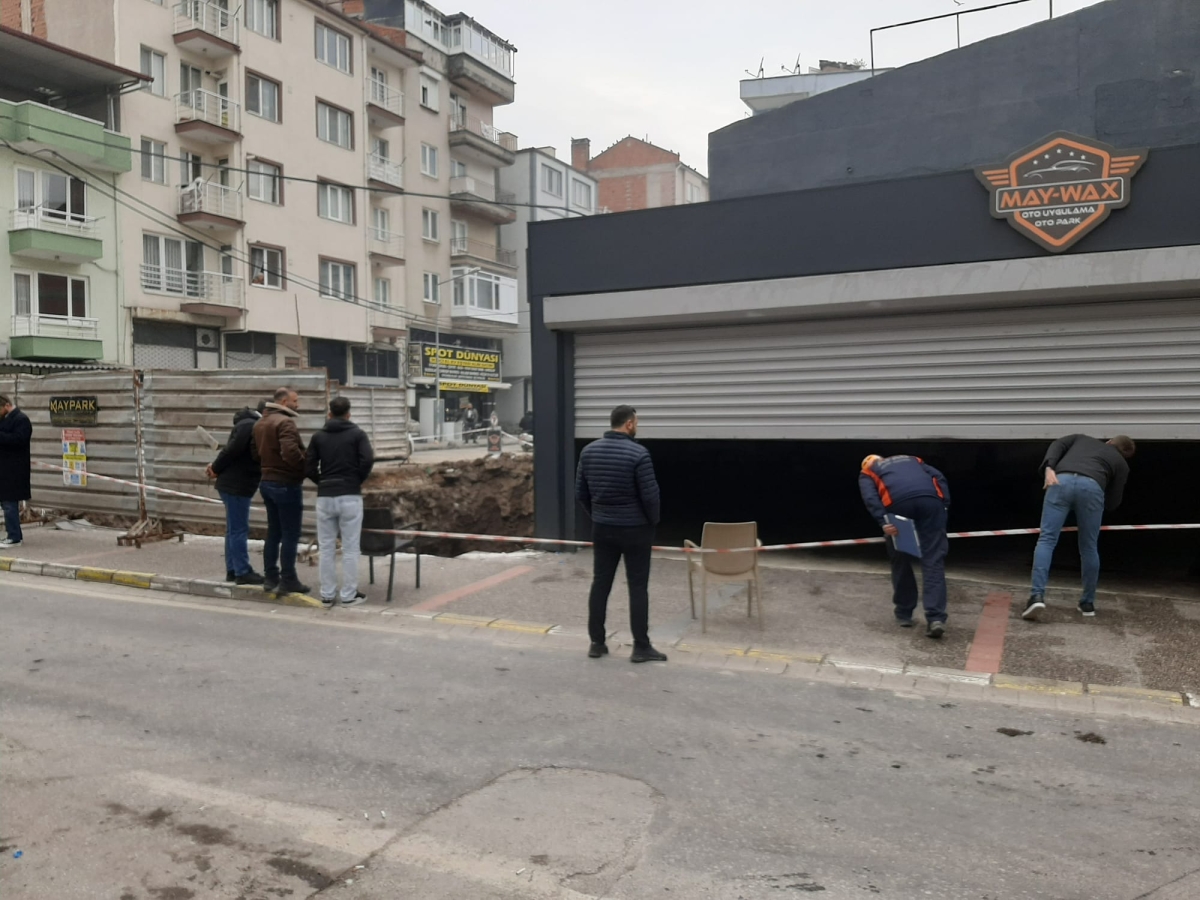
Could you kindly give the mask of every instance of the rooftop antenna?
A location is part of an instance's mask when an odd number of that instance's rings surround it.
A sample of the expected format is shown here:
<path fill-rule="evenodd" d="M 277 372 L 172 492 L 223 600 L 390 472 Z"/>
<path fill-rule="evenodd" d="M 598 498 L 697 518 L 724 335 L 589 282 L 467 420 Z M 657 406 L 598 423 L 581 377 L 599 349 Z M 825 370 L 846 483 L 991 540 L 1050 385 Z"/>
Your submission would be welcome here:
<path fill-rule="evenodd" d="M 765 61 L 765 56 L 760 59 L 760 63 L 757 74 L 747 69 L 746 72 L 751 78 L 756 78 L 760 79 L 764 77 L 764 70 L 763 65 Z"/>

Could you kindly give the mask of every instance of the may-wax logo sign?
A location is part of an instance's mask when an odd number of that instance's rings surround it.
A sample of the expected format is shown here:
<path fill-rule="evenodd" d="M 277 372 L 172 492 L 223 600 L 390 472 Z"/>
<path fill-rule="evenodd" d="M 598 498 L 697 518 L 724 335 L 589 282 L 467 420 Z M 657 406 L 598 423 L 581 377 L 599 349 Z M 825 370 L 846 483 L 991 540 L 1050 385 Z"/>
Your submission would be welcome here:
<path fill-rule="evenodd" d="M 1146 161 L 1148 149 L 1119 151 L 1107 144 L 1066 132 L 1058 132 L 1014 155 L 1003 165 L 976 168 L 977 177 L 991 193 L 991 212 L 994 217 L 1008 220 L 1011 226 L 1049 251 L 1064 252 L 1105 221 L 1113 209 L 1125 207 L 1131 200 L 1131 180 Z"/>

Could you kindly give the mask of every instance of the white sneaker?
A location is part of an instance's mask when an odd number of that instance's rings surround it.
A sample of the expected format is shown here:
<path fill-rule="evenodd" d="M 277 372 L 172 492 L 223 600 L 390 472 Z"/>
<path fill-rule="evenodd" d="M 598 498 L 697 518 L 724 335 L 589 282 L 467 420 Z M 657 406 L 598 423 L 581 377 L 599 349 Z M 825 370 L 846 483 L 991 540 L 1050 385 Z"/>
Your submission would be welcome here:
<path fill-rule="evenodd" d="M 4 538 L 3 540 L 0 540 L 0 547 L 11 547 L 20 546 L 23 542 L 20 540 L 12 540 L 8 538 Z"/>

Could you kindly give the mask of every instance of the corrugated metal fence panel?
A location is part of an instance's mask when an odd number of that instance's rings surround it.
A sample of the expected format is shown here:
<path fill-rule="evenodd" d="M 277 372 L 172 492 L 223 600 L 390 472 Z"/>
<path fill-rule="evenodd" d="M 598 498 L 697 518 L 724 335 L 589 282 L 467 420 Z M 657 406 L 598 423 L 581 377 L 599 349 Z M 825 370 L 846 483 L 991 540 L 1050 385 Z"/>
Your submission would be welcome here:
<path fill-rule="evenodd" d="M 196 430 L 200 425 L 223 444 L 228 438 L 234 414 L 245 407 L 255 408 L 260 400 L 270 400 L 278 386 L 289 385 L 299 393 L 301 407 L 298 425 L 307 446 L 309 436 L 324 425 L 327 406 L 326 377 L 324 370 L 225 370 L 191 371 L 147 370 L 144 374 L 142 393 L 146 476 L 147 484 L 219 499 L 219 495 L 204 470 L 217 454 L 201 441 Z M 147 502 L 149 516 L 175 522 L 224 524 L 223 506 L 150 492 Z M 306 525 L 309 530 L 315 529 L 315 486 L 306 486 Z M 252 525 L 265 525 L 265 515 L 260 511 L 252 512 Z"/>
<path fill-rule="evenodd" d="M 369 437 L 377 460 L 389 460 L 406 459 L 410 453 L 407 433 L 408 413 L 406 390 L 402 388 L 370 387 L 338 387 L 337 394 L 351 401 L 351 418 Z"/>
<path fill-rule="evenodd" d="M 1200 439 L 1200 300 L 1138 301 L 979 312 L 969 311 L 756 325 L 575 335 L 575 405 L 577 438 L 596 437 L 607 428 L 610 409 L 623 402 L 637 407 L 643 437 L 670 439 L 1048 439 L 1075 431 L 1109 434 L 1124 432 L 1141 439 Z"/>
<path fill-rule="evenodd" d="M 125 371 L 116 373 L 81 372 L 37 376 L 22 374 L 17 376 L 17 403 L 30 418 L 33 428 L 32 459 L 62 468 L 62 426 L 50 426 L 49 404 L 51 396 L 96 396 L 99 413 L 97 426 L 82 426 L 86 441 L 88 472 L 137 482 L 135 427 L 134 372 Z M 67 487 L 60 472 L 34 467 L 32 474 L 32 503 L 37 506 L 85 513 L 130 516 L 136 516 L 139 510 L 137 489 L 90 478 L 86 487 Z"/>

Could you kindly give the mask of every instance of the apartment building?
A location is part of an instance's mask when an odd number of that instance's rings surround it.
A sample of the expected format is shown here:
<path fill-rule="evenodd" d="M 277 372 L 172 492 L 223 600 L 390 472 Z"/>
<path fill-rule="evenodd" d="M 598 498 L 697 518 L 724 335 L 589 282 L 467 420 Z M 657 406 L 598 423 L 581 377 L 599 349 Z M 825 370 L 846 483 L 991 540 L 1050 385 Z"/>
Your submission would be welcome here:
<path fill-rule="evenodd" d="M 518 138 L 494 125 L 493 110 L 514 101 L 514 46 L 462 13 L 447 15 L 419 0 L 344 0 L 339 8 L 363 21 L 371 33 L 393 40 L 422 59 L 411 75 L 406 132 L 407 228 L 421 239 L 408 241 L 407 287 L 420 301 L 419 317 L 410 323 L 408 384 L 413 388 L 412 405 L 435 398 L 438 384 L 450 418 L 469 400 L 486 414 L 495 409 L 496 392 L 506 390 L 505 337 L 518 331 L 517 254 L 502 241 L 501 227 L 517 221 L 511 194 L 500 189 L 498 174 L 514 164 Z"/>
<path fill-rule="evenodd" d="M 500 184 L 518 203 L 515 221 L 502 227 L 501 234 L 504 245 L 515 252 L 518 260 L 518 332 L 503 339 L 505 379 L 513 388 L 500 396 L 496 407 L 503 425 L 516 427 L 525 412 L 533 409 L 533 391 L 527 273 L 525 263 L 528 223 L 558 220 L 595 214 L 597 210 L 598 183 L 593 177 L 558 158 L 555 147 L 519 149 L 515 165 L 500 172 Z"/>
<path fill-rule="evenodd" d="M 55 367 L 83 368 L 117 360 L 122 335 L 119 302 L 122 277 L 119 268 L 120 220 L 113 194 L 133 166 L 129 139 L 116 132 L 121 118 L 121 92 L 139 84 L 139 74 L 66 50 L 12 28 L 0 27 L 0 204 L 7 222 L 9 252 L 0 255 L 0 297 L 0 371 L 38 372 Z M 0 5 L 3 21 L 21 22 L 6 5 Z"/>
<path fill-rule="evenodd" d="M 502 328 L 500 277 L 512 279 L 511 317 L 515 326 L 515 274 L 496 241 L 494 197 L 464 207 L 465 229 L 455 225 L 450 179 L 463 176 L 495 185 L 495 167 L 511 162 L 513 136 L 500 136 L 491 123 L 492 106 L 512 101 L 511 48 L 465 17 L 444 17 L 422 4 L 400 5 L 401 27 L 374 18 L 372 4 L 305 0 L 36 0 L 37 11 L 23 22 L 55 41 L 146 74 L 145 89 L 124 99 L 124 129 L 133 139 L 140 172 L 122 199 L 125 339 L 119 357 L 136 365 L 179 368 L 321 366 L 342 383 L 401 385 L 411 330 L 455 334 L 455 323 L 479 312 L 486 331 Z"/>
<path fill-rule="evenodd" d="M 590 153 L 590 139 L 573 139 L 571 147 L 573 167 L 594 177 L 599 183 L 598 205 L 605 212 L 618 212 L 702 202 L 709 200 L 708 179 L 682 162 L 678 154 L 629 135 L 593 158 Z"/>

